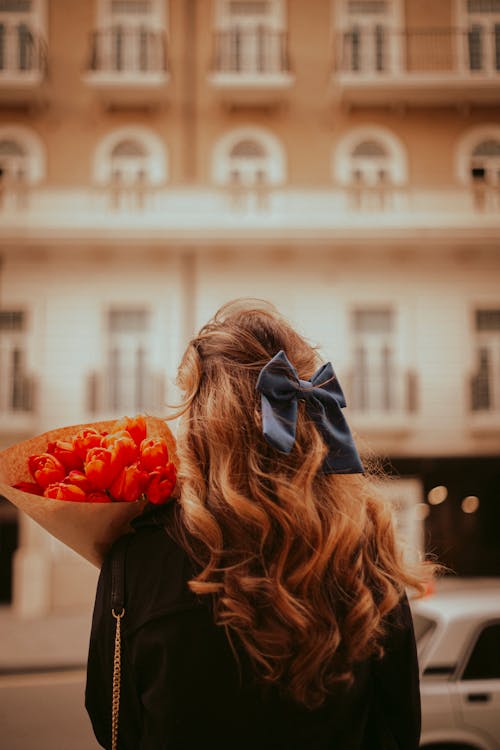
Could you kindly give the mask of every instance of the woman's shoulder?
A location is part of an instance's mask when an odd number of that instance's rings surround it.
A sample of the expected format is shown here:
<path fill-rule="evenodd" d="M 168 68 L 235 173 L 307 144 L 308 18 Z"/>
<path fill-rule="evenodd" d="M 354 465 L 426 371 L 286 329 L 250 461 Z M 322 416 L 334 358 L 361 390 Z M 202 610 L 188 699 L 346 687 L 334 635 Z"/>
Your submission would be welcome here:
<path fill-rule="evenodd" d="M 174 503 L 170 503 L 166 506 L 149 508 L 131 523 L 134 530 L 129 536 L 126 553 L 125 572 L 125 583 L 128 630 L 135 629 L 154 618 L 183 609 L 199 606 L 198 598 L 189 590 L 188 582 L 193 576 L 193 565 L 180 543 L 176 531 L 178 524 L 177 510 Z"/>

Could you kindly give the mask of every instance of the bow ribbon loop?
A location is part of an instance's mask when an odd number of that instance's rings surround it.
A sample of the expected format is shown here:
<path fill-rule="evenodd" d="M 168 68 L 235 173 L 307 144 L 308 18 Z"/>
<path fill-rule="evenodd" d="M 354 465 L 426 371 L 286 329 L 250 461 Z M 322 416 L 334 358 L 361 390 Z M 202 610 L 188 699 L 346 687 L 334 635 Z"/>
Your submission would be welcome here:
<path fill-rule="evenodd" d="M 298 407 L 298 400 L 304 400 L 306 413 L 314 422 L 329 450 L 323 465 L 323 473 L 364 473 L 363 467 L 348 425 L 342 412 L 346 405 L 345 398 L 330 362 L 324 364 L 317 370 L 309 381 L 299 379 L 297 372 L 281 349 L 264 367 L 259 374 L 256 386 L 261 395 L 263 435 L 268 444 L 280 451 L 287 454 L 291 452 L 295 441 Z"/>

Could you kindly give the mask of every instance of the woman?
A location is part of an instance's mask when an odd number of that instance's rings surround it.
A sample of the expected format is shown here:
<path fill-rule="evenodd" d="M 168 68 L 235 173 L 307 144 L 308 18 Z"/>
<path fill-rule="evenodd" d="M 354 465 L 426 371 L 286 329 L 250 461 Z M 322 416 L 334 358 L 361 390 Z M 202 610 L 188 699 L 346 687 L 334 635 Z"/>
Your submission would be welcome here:
<path fill-rule="evenodd" d="M 178 437 L 180 495 L 176 503 L 141 516 L 129 541 L 125 568 L 126 596 L 122 630 L 121 696 L 117 748 L 130 750 L 193 749 L 203 746 L 223 749 L 344 750 L 391 748 L 411 750 L 418 747 L 420 726 L 418 671 L 413 631 L 405 587 L 423 590 L 423 571 L 407 568 L 396 545 L 390 513 L 363 469 L 343 413 L 343 396 L 330 364 L 319 367 L 316 351 L 269 305 L 236 301 L 223 307 L 188 345 L 177 378 L 185 397 Z M 86 704 L 99 743 L 111 748 L 111 705 L 115 622 L 110 613 L 112 550 L 103 566 L 98 585 L 89 652 Z"/>

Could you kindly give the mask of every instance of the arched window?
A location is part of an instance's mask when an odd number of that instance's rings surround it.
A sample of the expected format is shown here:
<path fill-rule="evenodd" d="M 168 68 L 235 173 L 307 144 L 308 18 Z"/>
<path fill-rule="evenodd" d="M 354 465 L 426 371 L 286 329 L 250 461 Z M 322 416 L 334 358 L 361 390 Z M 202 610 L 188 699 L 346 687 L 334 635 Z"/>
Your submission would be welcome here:
<path fill-rule="evenodd" d="M 350 188 L 354 208 L 387 208 L 391 203 L 395 187 L 405 184 L 407 177 L 407 165 L 405 152 L 399 141 L 390 131 L 376 127 L 355 128 L 341 139 L 334 152 L 332 170 L 335 181 L 342 186 Z"/>
<path fill-rule="evenodd" d="M 45 160 L 43 148 L 38 136 L 28 129 L 21 126 L 2 126 L 0 130 L 0 201 L 2 206 L 17 207 L 25 207 L 27 203 L 28 189 L 33 185 L 41 181 L 45 173 Z"/>
<path fill-rule="evenodd" d="M 132 185 L 149 180 L 148 169 L 148 154 L 146 149 L 143 144 L 135 140 L 128 139 L 118 142 L 111 152 L 111 170 L 112 180 L 125 185 Z"/>
<path fill-rule="evenodd" d="M 250 188 L 277 185 L 283 182 L 285 178 L 285 158 L 283 149 L 279 141 L 272 133 L 260 128 L 242 128 L 225 135 L 217 144 L 214 150 L 213 167 L 213 175 L 214 181 L 220 184 Z"/>
<path fill-rule="evenodd" d="M 146 128 L 134 127 L 118 129 L 107 135 L 96 148 L 94 159 L 94 179 L 97 184 L 107 187 L 110 191 L 112 205 L 117 208 L 143 208 L 152 190 L 164 184 L 167 178 L 167 156 L 165 147 L 159 136 Z"/>
<path fill-rule="evenodd" d="M 497 138 L 492 138 L 483 140 L 475 146 L 472 152 L 471 157 L 470 173 L 473 181 L 482 181 L 491 185 L 500 185 L 500 136 Z"/>
<path fill-rule="evenodd" d="M 478 210 L 498 210 L 500 206 L 500 126 L 482 126 L 471 130 L 464 135 L 458 145 L 457 152 L 457 175 L 460 181 L 470 187 L 472 193 L 474 208 Z"/>

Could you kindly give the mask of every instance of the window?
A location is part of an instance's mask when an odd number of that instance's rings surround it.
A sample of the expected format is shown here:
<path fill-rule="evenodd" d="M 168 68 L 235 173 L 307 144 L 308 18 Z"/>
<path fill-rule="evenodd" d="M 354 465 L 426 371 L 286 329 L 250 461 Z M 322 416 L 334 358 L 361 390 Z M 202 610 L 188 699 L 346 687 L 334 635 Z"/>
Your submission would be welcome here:
<path fill-rule="evenodd" d="M 145 309 L 118 308 L 109 311 L 107 324 L 108 332 L 107 401 L 108 408 L 114 412 L 124 412 L 131 410 L 140 411 L 145 408 L 148 400 L 147 387 L 148 363 L 151 348 L 150 317 L 149 312 Z"/>
<path fill-rule="evenodd" d="M 476 367 L 472 380 L 472 411 L 500 411 L 500 306 L 499 308 L 481 309 L 475 311 L 475 329 L 476 343 L 475 347 Z"/>
<path fill-rule="evenodd" d="M 285 161 L 284 152 L 280 143 L 274 135 L 264 129 L 256 128 L 243 128 L 231 132 L 221 139 L 214 149 L 213 171 L 215 182 L 235 187 L 250 188 L 256 188 L 280 184 L 285 178 Z"/>
<path fill-rule="evenodd" d="M 220 72 L 257 75 L 287 72 L 289 67 L 286 48 L 285 29 L 285 12 L 283 0 L 252 1 L 246 0 L 219 0 L 216 6 L 216 55 L 215 68 Z"/>
<path fill-rule="evenodd" d="M 379 74 L 390 72 L 399 69 L 401 54 L 401 41 L 399 33 L 402 27 L 400 0 L 345 0 L 341 4 L 333 6 L 337 16 L 337 26 L 341 31 L 341 70 L 345 72 Z"/>
<path fill-rule="evenodd" d="M 94 180 L 109 191 L 112 203 L 115 208 L 144 208 L 152 191 L 166 182 L 167 156 L 165 147 L 160 138 L 147 128 L 136 127 L 134 128 L 122 128 L 112 132 L 101 141 L 96 150 L 94 160 Z"/>
<path fill-rule="evenodd" d="M 33 407 L 33 381 L 27 374 L 26 353 L 27 344 L 26 337 L 26 317 L 24 312 L 20 310 L 0 310 L 0 412 L 10 414 L 22 413 L 32 411 Z"/>
<path fill-rule="evenodd" d="M 165 22 L 163 3 L 158 0 L 101 0 L 99 7 L 99 28 L 94 34 L 90 66 L 91 70 L 118 74 L 160 72 L 164 71 L 166 67 Z"/>
<path fill-rule="evenodd" d="M 352 312 L 353 367 L 351 405 L 356 410 L 367 412 L 390 412 L 395 406 L 396 380 L 395 365 L 395 322 L 393 310 L 384 308 L 373 308 L 369 309 L 357 309 Z"/>
<path fill-rule="evenodd" d="M 45 4 L 39 0 L 0 0 L 0 75 L 25 74 L 35 71 L 41 71 L 45 63 L 45 57 L 41 37 L 42 16 Z"/>
<path fill-rule="evenodd" d="M 45 159 L 42 145 L 37 135 L 28 129 L 21 126 L 0 126 L 0 208 L 24 208 L 27 204 L 29 188 L 43 178 L 45 170 Z"/>
<path fill-rule="evenodd" d="M 463 0 L 465 5 L 465 13 L 467 28 L 467 62 L 469 70 L 473 72 L 490 71 L 500 72 L 500 0 Z"/>
<path fill-rule="evenodd" d="M 479 211 L 489 211 L 496 212 L 500 210 L 500 127 L 493 125 L 486 125 L 473 128 L 465 133 L 460 140 L 456 153 L 456 170 L 458 179 L 471 190 L 473 208 Z"/>
<path fill-rule="evenodd" d="M 485 183 L 491 185 L 500 186 L 500 137 L 481 141 L 476 145 L 472 151 L 471 158 L 470 173 L 473 184 Z"/>
<path fill-rule="evenodd" d="M 349 193 L 352 203 L 351 207 L 355 210 L 378 210 L 392 207 L 395 193 L 393 188 L 405 182 L 407 173 L 405 152 L 401 144 L 390 132 L 380 128 L 364 127 L 353 129 L 339 142 L 333 157 L 333 170 L 336 181 L 349 189 Z"/>
<path fill-rule="evenodd" d="M 486 626 L 482 631 L 475 645 L 462 676 L 462 680 L 485 680 L 489 679 L 496 680 L 500 679 L 500 622 Z"/>

